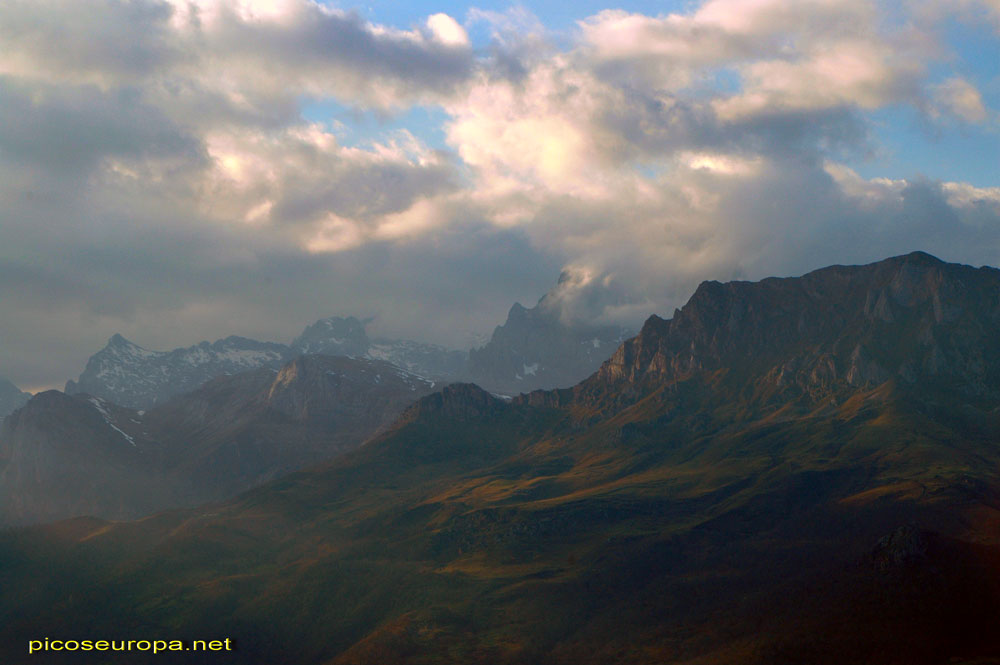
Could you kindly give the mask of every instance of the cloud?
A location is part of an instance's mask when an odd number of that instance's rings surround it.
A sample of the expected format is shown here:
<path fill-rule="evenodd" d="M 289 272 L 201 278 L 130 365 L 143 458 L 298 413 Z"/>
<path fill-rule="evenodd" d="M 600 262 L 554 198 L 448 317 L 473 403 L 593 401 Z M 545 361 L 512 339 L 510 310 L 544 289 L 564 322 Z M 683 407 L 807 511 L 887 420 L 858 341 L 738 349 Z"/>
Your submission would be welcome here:
<path fill-rule="evenodd" d="M 443 13 L 437 13 L 428 17 L 426 24 L 434 39 L 447 46 L 454 47 L 469 47 L 469 39 L 465 30 L 455 19 L 448 15 Z"/>
<path fill-rule="evenodd" d="M 864 178 L 850 168 L 880 149 L 870 112 L 909 107 L 935 127 L 985 125 L 995 112 L 983 83 L 951 66 L 935 32 L 921 17 L 860 0 L 710 0 L 686 12 L 653 17 L 615 10 L 584 18 L 571 34 L 553 35 L 527 10 L 470 10 L 463 20 L 438 12 L 402 28 L 371 23 L 358 14 L 306 0 L 100 0 L 90 3 L 45 1 L 0 3 L 0 316 L 5 322 L 0 372 L 26 385 L 60 385 L 116 330 L 152 348 L 167 348 L 234 333 L 286 341 L 313 319 L 332 314 L 374 316 L 374 332 L 465 346 L 500 322 L 512 302 L 534 303 L 563 272 L 567 277 L 549 298 L 566 318 L 637 324 L 651 312 L 669 315 L 702 279 L 757 278 L 926 248 L 952 260 L 996 264 L 1000 195 L 996 188 L 921 178 Z M 306 103 L 329 99 L 348 109 L 372 109 L 385 129 L 370 137 L 304 117 Z M 421 106 L 445 118 L 440 128 L 396 114 Z M 476 30 L 485 23 L 493 41 L 480 48 Z"/>
<path fill-rule="evenodd" d="M 987 119 L 988 115 L 980 93 L 973 84 L 962 78 L 952 77 L 933 87 L 934 115 L 950 115 L 968 123 L 982 123 Z"/>
<path fill-rule="evenodd" d="M 883 29 L 880 15 L 872 4 L 863 0 L 836 1 L 824 0 L 791 3 L 774 0 L 710 0 L 692 14 L 649 17 L 610 9 L 580 23 L 583 36 L 591 56 L 612 77 L 630 76 L 662 90 L 676 90 L 710 84 L 719 73 L 734 77 L 739 89 L 728 95 L 716 96 L 714 105 L 720 116 L 731 119 L 778 110 L 794 111 L 830 109 L 845 106 L 875 108 L 898 102 L 912 102 L 919 98 L 924 58 L 935 48 L 928 36 L 910 28 Z"/>
<path fill-rule="evenodd" d="M 133 158 L 143 156 L 199 158 L 199 139 L 176 125 L 157 107 L 144 103 L 139 96 L 126 89 L 104 92 L 92 86 L 59 86 L 0 75 L 0 149 L 0 159 L 22 167 L 35 168 L 48 173 L 72 170 L 83 174 L 107 157 Z"/>
<path fill-rule="evenodd" d="M 214 133 L 206 137 L 207 149 L 214 166 L 207 176 L 202 205 L 205 211 L 225 219 L 284 227 L 307 238 L 318 226 L 328 226 L 331 216 L 356 230 L 359 242 L 367 235 L 378 231 L 381 218 L 407 211 L 419 201 L 456 189 L 456 169 L 446 155 L 426 148 L 406 132 L 387 142 L 367 149 L 343 147 L 334 136 L 317 125 L 291 127 L 280 132 L 243 131 Z"/>
<path fill-rule="evenodd" d="M 0 40 L 5 44 L 0 59 L 0 73 L 31 77 L 40 76 L 50 80 L 85 82 L 107 86 L 119 82 L 134 82 L 169 65 L 178 63 L 187 58 L 172 34 L 169 21 L 174 9 L 170 4 L 156 0 L 136 0 L 132 2 L 109 0 L 81 3 L 62 0 L 11 0 L 0 5 Z"/>
<path fill-rule="evenodd" d="M 332 9 L 308 0 L 253 1 L 191 0 L 102 0 L 92 3 L 45 0 L 39 3 L 14 1 L 0 6 L 0 35 L 4 42 L 0 73 L 59 82 L 92 83 L 106 89 L 118 85 L 166 86 L 160 94 L 183 93 L 185 88 L 202 88 L 226 97 L 231 105 L 253 105 L 280 95 L 335 95 L 361 105 L 390 107 L 449 94 L 470 75 L 475 61 L 462 27 L 444 13 L 431 16 L 423 30 L 400 30 L 367 23 L 356 13 Z"/>

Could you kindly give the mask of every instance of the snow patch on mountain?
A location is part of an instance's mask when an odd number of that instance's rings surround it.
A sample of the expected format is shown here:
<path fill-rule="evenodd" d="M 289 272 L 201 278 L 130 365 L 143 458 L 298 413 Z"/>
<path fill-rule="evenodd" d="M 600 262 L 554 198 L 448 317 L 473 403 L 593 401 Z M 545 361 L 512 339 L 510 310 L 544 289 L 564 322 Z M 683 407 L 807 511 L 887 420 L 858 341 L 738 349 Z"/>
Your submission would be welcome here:
<path fill-rule="evenodd" d="M 122 430 L 113 422 L 111 413 L 109 411 L 104 401 L 96 397 L 90 397 L 88 400 L 102 416 L 104 420 L 109 426 L 123 437 L 134 447 L 136 446 L 134 438 Z"/>

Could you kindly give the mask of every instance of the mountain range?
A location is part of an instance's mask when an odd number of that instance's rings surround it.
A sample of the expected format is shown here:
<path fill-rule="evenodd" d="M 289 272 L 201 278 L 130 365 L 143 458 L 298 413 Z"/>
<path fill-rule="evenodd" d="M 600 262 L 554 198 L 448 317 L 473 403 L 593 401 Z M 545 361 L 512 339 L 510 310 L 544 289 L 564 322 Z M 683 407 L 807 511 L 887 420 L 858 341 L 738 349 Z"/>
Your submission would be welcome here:
<path fill-rule="evenodd" d="M 66 382 L 66 394 L 88 394 L 134 409 L 146 409 L 199 387 L 211 379 L 260 368 L 276 369 L 302 354 L 321 354 L 387 361 L 411 373 L 419 374 L 431 380 L 450 377 L 464 365 L 464 354 L 431 345 L 402 340 L 369 340 L 361 322 L 353 317 L 331 317 L 312 324 L 289 345 L 259 341 L 237 336 L 168 351 L 151 351 L 134 344 L 118 334 L 114 335 L 104 348 L 90 358 L 84 371 L 77 380 Z"/>
<path fill-rule="evenodd" d="M 278 368 L 301 354 L 321 354 L 387 361 L 406 371 L 440 383 L 468 379 L 497 392 L 514 393 L 543 388 L 568 387 L 593 372 L 629 333 L 623 328 L 562 321 L 558 310 L 544 296 L 535 308 L 527 309 L 515 303 L 505 324 L 497 328 L 485 347 L 467 352 L 409 340 L 368 337 L 364 323 L 355 317 L 328 317 L 309 325 L 288 345 L 236 336 L 169 351 L 153 351 L 140 347 L 116 333 L 102 350 L 91 356 L 78 379 L 66 382 L 66 394 L 87 394 L 133 409 L 147 409 L 172 397 L 196 389 L 210 379 L 263 367 Z"/>
<path fill-rule="evenodd" d="M 1000 662 L 1000 380 L 1000 270 L 945 263 L 916 252 L 865 266 L 832 266 L 798 278 L 704 284 L 669 320 L 653 316 L 592 375 L 573 387 L 500 398 L 472 384 L 452 384 L 420 398 L 363 445 L 320 465 L 267 483 L 225 503 L 159 514 L 138 522 L 110 523 L 87 517 L 0 535 L 0 644 L 10 649 L 10 663 L 33 662 L 24 652 L 24 636 L 133 634 L 233 638 L 240 663 L 527 663 L 844 664 L 982 665 Z M 168 656 L 136 654 L 132 662 L 170 662 Z M 64 662 L 91 662 L 77 652 Z"/>

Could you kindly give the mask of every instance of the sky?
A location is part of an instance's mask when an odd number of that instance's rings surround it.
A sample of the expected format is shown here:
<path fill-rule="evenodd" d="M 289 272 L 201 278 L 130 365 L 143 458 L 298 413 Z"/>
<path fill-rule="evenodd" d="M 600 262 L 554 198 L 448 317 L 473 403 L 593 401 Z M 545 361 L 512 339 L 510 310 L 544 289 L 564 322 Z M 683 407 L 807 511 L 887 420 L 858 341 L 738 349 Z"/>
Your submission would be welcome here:
<path fill-rule="evenodd" d="M 916 250 L 972 265 L 1000 265 L 1000 0 L 720 0 L 664 2 L 370 2 L 359 4 L 290 0 L 5 0 L 0 12 L 0 373 L 27 391 L 62 386 L 116 332 L 149 349 L 169 349 L 234 334 L 288 343 L 307 323 L 331 315 L 370 317 L 369 333 L 467 348 L 484 340 L 516 300 L 531 306 L 565 274 L 558 300 L 564 319 L 638 324 L 652 313 L 670 317 L 701 281 L 797 275 L 826 265 L 863 263 Z"/>

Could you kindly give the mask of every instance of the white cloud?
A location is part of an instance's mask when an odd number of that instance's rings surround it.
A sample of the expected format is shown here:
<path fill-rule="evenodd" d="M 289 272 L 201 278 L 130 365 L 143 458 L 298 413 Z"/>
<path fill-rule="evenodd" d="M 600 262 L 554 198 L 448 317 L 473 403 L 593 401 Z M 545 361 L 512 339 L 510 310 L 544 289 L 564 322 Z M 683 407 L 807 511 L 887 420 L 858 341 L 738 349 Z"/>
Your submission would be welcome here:
<path fill-rule="evenodd" d="M 933 101 L 936 106 L 933 110 L 936 115 L 950 115 L 969 123 L 982 123 L 987 119 L 988 115 L 980 93 L 969 81 L 958 77 L 952 77 L 933 87 Z"/>
<path fill-rule="evenodd" d="M 456 47 L 467 47 L 469 44 L 468 36 L 464 28 L 448 15 L 443 13 L 437 13 L 428 17 L 426 24 L 435 39 L 446 45 Z"/>
<path fill-rule="evenodd" d="M 622 70 L 640 75 L 647 84 L 670 91 L 694 85 L 722 70 L 738 76 L 740 90 L 728 96 L 718 96 L 714 104 L 722 117 L 733 118 L 776 110 L 825 109 L 848 105 L 870 108 L 917 99 L 925 55 L 934 48 L 926 35 L 908 28 L 882 29 L 879 13 L 871 3 L 860 0 L 811 0 L 792 3 L 775 0 L 711 0 L 689 15 L 672 14 L 656 18 L 611 9 L 580 23 L 583 35 L 595 59 L 616 73 Z"/>

